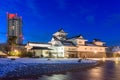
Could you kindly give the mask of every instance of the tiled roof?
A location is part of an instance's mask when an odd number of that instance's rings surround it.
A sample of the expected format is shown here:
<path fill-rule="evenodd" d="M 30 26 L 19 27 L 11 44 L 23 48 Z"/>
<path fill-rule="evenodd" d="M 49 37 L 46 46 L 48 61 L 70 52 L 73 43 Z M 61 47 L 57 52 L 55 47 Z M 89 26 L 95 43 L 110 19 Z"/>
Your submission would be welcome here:
<path fill-rule="evenodd" d="M 100 39 L 96 39 L 92 40 L 95 41 L 102 42 Z"/>
<path fill-rule="evenodd" d="M 69 41 L 61 41 L 61 43 L 65 46 L 75 46 L 75 44 L 73 42 Z"/>
<path fill-rule="evenodd" d="M 32 50 L 53 50 L 47 47 L 33 47 Z"/>
<path fill-rule="evenodd" d="M 55 40 L 59 40 L 57 37 L 53 36 L 53 37 Z"/>
<path fill-rule="evenodd" d="M 104 47 L 108 47 L 105 45 L 101 45 L 103 46 L 96 45 L 92 42 L 86 42 L 85 45 L 88 46 L 95 46 Z"/>
<path fill-rule="evenodd" d="M 79 37 L 82 37 L 81 33 L 80 35 L 74 36 L 70 38 L 67 39 L 74 39 L 72 38 L 78 39 L 76 38 L 84 39 Z"/>
<path fill-rule="evenodd" d="M 63 28 L 61 28 L 57 31 L 59 32 L 63 31 Z"/>
<path fill-rule="evenodd" d="M 62 28 L 58 30 L 58 32 L 65 33 L 67 32 L 64 32 L 63 28 Z"/>
<path fill-rule="evenodd" d="M 86 42 L 86 44 L 84 45 L 89 46 L 97 46 L 91 42 Z"/>

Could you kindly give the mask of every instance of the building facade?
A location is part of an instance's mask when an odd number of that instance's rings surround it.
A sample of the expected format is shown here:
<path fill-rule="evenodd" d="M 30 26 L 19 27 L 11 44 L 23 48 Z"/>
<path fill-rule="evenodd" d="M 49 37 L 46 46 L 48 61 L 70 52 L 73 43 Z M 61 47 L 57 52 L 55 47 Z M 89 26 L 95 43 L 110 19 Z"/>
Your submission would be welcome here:
<path fill-rule="evenodd" d="M 51 55 L 50 50 L 53 50 L 49 48 L 51 47 L 51 44 L 47 43 L 33 42 L 28 42 L 26 46 L 24 47 L 28 50 L 26 51 L 32 51 L 34 53 L 34 57 L 50 57 Z"/>
<path fill-rule="evenodd" d="M 56 50 L 56 54 L 62 53 L 64 54 L 62 54 L 64 58 L 65 57 L 70 57 L 74 58 L 85 57 L 91 58 L 92 56 L 92 58 L 96 57 L 94 58 L 99 57 L 106 57 L 106 48 L 108 48 L 104 45 L 105 43 L 97 39 L 95 39 L 91 42 L 86 42 L 89 40 L 84 39 L 82 35 L 74 36 L 70 38 L 67 37 L 67 33 L 62 30 L 64 29 L 61 29 L 59 30 L 55 33 L 54 33 L 50 42 L 48 43 L 51 43 L 53 48 L 52 48 L 53 50 L 51 51 L 55 52 Z M 63 50 L 60 50 L 60 46 L 61 48 Z"/>
<path fill-rule="evenodd" d="M 12 36 L 16 37 L 16 39 L 15 43 L 18 44 L 22 44 L 23 40 L 22 31 L 22 18 L 18 16 L 16 15 L 18 14 L 13 14 L 7 13 L 7 17 L 8 27 L 8 35 L 7 33 L 8 40 L 10 37 L 14 37 Z"/>
<path fill-rule="evenodd" d="M 63 31 L 65 30 L 61 29 L 59 30 L 52 35 L 52 38 L 50 42 L 49 40 L 49 42 L 45 44 L 41 43 L 28 43 L 27 46 L 28 46 L 27 49 L 31 50 L 33 49 L 31 48 L 36 49 L 32 47 L 40 47 L 38 48 L 40 49 L 36 50 L 36 54 L 40 56 L 42 53 L 42 55 L 47 57 L 62 58 L 81 58 L 85 57 L 90 58 L 99 58 L 106 57 L 106 51 L 107 47 L 104 45 L 105 43 L 97 39 L 95 39 L 91 42 L 88 42 L 88 40 L 84 39 L 82 35 L 74 36 L 70 38 L 67 37 L 67 34 L 69 34 Z"/>

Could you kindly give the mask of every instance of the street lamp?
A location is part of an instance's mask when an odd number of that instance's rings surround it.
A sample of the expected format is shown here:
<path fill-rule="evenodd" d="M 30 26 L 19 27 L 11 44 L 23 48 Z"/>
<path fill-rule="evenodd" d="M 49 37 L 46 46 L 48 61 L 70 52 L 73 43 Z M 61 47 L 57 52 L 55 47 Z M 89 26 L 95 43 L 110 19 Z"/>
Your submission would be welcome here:
<path fill-rule="evenodd" d="M 13 56 L 18 56 L 19 55 L 19 51 L 15 49 L 14 52 L 15 55 Z"/>

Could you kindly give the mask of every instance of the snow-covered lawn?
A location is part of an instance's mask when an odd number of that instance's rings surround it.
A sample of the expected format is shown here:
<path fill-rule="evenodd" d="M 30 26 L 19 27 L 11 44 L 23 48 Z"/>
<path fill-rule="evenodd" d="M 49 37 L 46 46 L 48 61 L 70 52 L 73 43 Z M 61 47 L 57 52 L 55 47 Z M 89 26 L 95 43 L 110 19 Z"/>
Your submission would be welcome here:
<path fill-rule="evenodd" d="M 79 63 L 77 58 L 75 59 L 57 59 L 49 58 L 51 59 L 45 58 L 17 58 L 14 60 L 9 59 L 11 58 L 0 58 L 0 78 L 7 77 L 18 77 L 32 75 L 38 75 L 47 73 L 51 73 L 63 71 L 67 71 L 68 69 L 68 71 L 76 68 L 77 69 L 81 67 L 82 65 L 82 67 L 87 66 L 92 64 L 93 65 L 97 63 L 97 61 L 95 60 L 81 60 Z"/>
<path fill-rule="evenodd" d="M 77 58 L 73 59 L 65 59 L 59 58 L 61 59 L 57 58 L 59 59 L 51 58 L 16 58 L 15 60 L 11 60 L 11 58 L 0 58 L 0 64 L 4 64 L 8 63 L 6 64 L 11 63 L 77 63 L 78 61 L 78 59 Z M 92 63 L 97 61 L 95 60 L 87 60 L 83 59 L 85 60 L 81 60 L 81 63 Z"/>

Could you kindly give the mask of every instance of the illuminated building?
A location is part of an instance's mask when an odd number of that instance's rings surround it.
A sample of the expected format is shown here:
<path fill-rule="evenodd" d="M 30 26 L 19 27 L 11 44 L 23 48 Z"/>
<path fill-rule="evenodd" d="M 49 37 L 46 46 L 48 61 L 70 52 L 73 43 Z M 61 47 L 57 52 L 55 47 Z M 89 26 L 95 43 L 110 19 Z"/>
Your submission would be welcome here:
<path fill-rule="evenodd" d="M 59 57 L 90 57 L 88 58 L 93 57 L 106 57 L 106 49 L 107 47 L 103 44 L 106 44 L 98 39 L 95 39 L 91 42 L 87 42 L 87 40 L 83 38 L 83 37 L 82 35 L 78 35 L 70 38 L 67 38 L 67 33 L 62 30 L 64 29 L 61 29 L 59 30 L 55 33 L 54 33 L 52 38 L 50 42 L 48 42 L 52 44 L 52 48 L 51 46 L 52 50 L 53 48 L 52 53 L 56 53 L 56 55 L 61 55 L 59 54 L 63 55 Z"/>
<path fill-rule="evenodd" d="M 41 55 L 44 57 L 49 57 L 50 54 L 49 53 L 51 49 L 50 50 L 51 44 L 47 43 L 35 42 L 28 42 L 26 46 L 25 47 L 27 50 L 28 52 L 30 50 L 34 52 L 35 53 L 34 56 L 39 57 L 41 57 Z"/>
<path fill-rule="evenodd" d="M 40 43 L 34 42 L 36 43 L 31 43 L 31 42 L 27 44 L 26 48 L 28 49 L 32 49 L 34 47 L 38 47 L 40 48 L 38 49 L 43 51 L 38 51 L 36 52 L 38 56 L 42 53 L 46 56 L 46 55 L 50 53 L 51 57 L 56 57 L 54 58 L 60 57 L 67 58 L 65 57 L 74 58 L 83 58 L 81 57 L 93 58 L 93 57 L 95 58 L 100 57 L 98 58 L 106 57 L 106 48 L 108 48 L 104 45 L 105 43 L 97 39 L 95 39 L 91 42 L 87 42 L 87 40 L 82 37 L 84 36 L 80 35 L 69 38 L 67 36 L 68 33 L 67 33 L 63 31 L 65 30 L 61 29 L 59 30 L 52 35 L 52 37 L 51 41 L 48 42 L 50 43 L 42 44 L 44 43 Z"/>
<path fill-rule="evenodd" d="M 15 14 L 7 13 L 7 20 L 8 26 L 7 24 L 8 28 L 8 34 L 7 35 L 9 40 L 9 37 L 11 37 L 15 36 L 16 38 L 16 39 L 15 43 L 18 44 L 22 44 L 23 40 L 21 39 L 23 39 L 22 32 L 22 18 L 18 16 L 16 15 L 18 14 Z"/>

